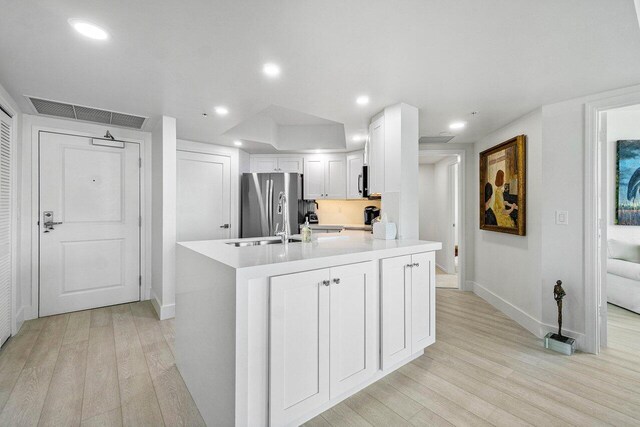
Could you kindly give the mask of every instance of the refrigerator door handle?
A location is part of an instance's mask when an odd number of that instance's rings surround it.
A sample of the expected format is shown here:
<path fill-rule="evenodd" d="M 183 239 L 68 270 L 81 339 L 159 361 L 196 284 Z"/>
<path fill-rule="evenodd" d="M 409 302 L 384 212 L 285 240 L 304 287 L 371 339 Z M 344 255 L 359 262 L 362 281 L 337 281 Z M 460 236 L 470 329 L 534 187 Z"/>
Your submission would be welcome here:
<path fill-rule="evenodd" d="M 268 207 L 267 211 L 269 228 L 269 236 L 273 235 L 274 232 L 273 227 L 273 180 L 270 179 L 267 181 L 268 185 L 268 190 L 267 199 Z"/>

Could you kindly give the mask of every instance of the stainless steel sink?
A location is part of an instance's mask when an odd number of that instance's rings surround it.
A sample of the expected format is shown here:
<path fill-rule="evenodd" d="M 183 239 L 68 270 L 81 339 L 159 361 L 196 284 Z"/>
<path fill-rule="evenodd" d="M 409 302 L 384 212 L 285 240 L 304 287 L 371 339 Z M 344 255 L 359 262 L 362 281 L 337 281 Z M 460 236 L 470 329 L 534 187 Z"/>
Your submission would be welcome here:
<path fill-rule="evenodd" d="M 279 239 L 270 239 L 266 240 L 243 241 L 229 242 L 225 244 L 237 247 L 262 246 L 267 245 L 278 244 L 282 244 L 282 241 Z M 292 239 L 288 239 L 288 242 L 299 242 L 299 240 Z"/>

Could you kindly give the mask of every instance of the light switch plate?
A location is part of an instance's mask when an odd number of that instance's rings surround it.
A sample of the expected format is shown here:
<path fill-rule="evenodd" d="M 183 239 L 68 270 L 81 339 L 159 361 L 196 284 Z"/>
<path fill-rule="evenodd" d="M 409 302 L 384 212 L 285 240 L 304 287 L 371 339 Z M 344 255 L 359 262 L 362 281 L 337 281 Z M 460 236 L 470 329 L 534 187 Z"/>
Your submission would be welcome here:
<path fill-rule="evenodd" d="M 568 225 L 569 221 L 568 216 L 568 211 L 556 211 L 556 225 Z"/>

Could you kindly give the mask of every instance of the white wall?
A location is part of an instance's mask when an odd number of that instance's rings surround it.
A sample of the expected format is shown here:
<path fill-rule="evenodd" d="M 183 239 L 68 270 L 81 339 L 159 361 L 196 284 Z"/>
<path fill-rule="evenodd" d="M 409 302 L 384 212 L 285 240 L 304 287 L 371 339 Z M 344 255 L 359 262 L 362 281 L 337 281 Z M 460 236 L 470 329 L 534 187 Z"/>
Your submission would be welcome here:
<path fill-rule="evenodd" d="M 419 235 L 418 204 L 418 131 L 419 127 L 418 116 L 418 108 L 402 103 L 385 108 L 384 112 L 385 122 L 385 184 L 382 196 L 382 212 L 387 214 L 389 221 L 397 223 L 397 239 L 417 239 Z"/>
<path fill-rule="evenodd" d="M 607 239 L 613 239 L 632 242 L 640 242 L 640 226 L 623 226 L 615 225 L 616 191 L 616 168 L 617 140 L 633 139 L 640 140 L 640 106 L 638 110 L 630 111 L 613 110 L 606 113 L 607 117 L 607 186 L 607 222 L 608 226 L 607 235 Z"/>
<path fill-rule="evenodd" d="M 476 142 L 475 151 L 473 179 L 474 185 L 468 193 L 470 214 L 474 219 L 474 227 L 470 230 L 475 236 L 475 260 L 474 290 L 507 313 L 522 325 L 536 334 L 540 335 L 541 303 L 541 252 L 542 248 L 541 207 L 543 197 L 556 190 L 558 186 L 550 187 L 543 193 L 542 180 L 542 119 L 541 110 L 537 110 Z M 527 228 L 526 236 L 520 236 L 483 230 L 479 230 L 479 187 L 479 168 L 478 163 L 479 153 L 520 134 L 525 134 L 527 138 L 526 214 Z"/>
<path fill-rule="evenodd" d="M 176 188 L 177 182 L 176 167 L 176 150 L 177 146 L 176 133 L 176 119 L 171 117 L 162 116 L 152 130 L 152 205 L 153 209 L 152 224 L 152 302 L 160 319 L 172 318 L 175 314 L 175 257 L 176 235 Z"/>

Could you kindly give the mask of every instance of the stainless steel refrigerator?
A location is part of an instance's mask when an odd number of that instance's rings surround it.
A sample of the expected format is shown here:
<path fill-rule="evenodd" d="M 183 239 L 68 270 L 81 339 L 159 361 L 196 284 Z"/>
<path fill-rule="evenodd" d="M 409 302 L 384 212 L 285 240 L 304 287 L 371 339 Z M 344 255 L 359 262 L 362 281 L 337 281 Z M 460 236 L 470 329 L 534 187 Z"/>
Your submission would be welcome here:
<path fill-rule="evenodd" d="M 287 227 L 287 231 L 291 234 L 299 233 L 300 211 L 303 196 L 302 189 L 302 175 L 295 173 L 244 173 L 242 177 L 241 194 L 241 238 L 273 236 L 278 231 L 282 231 L 283 227 Z M 288 203 L 289 219 L 288 224 L 283 224 L 283 212 L 278 211 L 278 201 L 281 192 L 285 195 Z"/>

